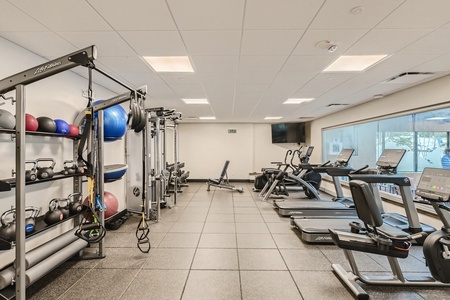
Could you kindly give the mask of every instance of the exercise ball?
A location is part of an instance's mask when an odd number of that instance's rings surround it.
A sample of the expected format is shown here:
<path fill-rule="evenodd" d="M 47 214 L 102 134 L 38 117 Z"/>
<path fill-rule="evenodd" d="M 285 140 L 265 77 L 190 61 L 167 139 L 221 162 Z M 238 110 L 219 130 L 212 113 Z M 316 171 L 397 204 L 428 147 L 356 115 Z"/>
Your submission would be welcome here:
<path fill-rule="evenodd" d="M 119 105 L 115 105 L 104 110 L 104 127 L 103 125 L 104 133 L 104 141 L 114 141 L 124 136 L 127 130 L 127 123 L 128 115 L 126 111 Z M 100 100 L 93 103 L 93 104 L 97 104 L 102 102 L 105 100 Z M 95 113 L 95 117 L 97 117 L 97 113 Z"/>
<path fill-rule="evenodd" d="M 111 193 L 106 191 L 104 193 L 104 202 L 105 206 L 104 217 L 106 219 L 111 217 L 118 212 L 118 202 L 117 198 Z M 83 201 L 83 205 L 88 206 L 88 195 Z M 88 219 L 92 220 L 89 218 L 88 218 Z"/>
<path fill-rule="evenodd" d="M 37 120 L 33 115 L 26 113 L 25 116 L 25 127 L 26 131 L 37 131 L 39 124 Z"/>
<path fill-rule="evenodd" d="M 15 122 L 16 124 L 15 118 L 13 114 L 6 110 L 0 109 L 0 128 L 9 129 L 14 129 L 15 127 Z"/>
<path fill-rule="evenodd" d="M 42 132 L 44 132 L 55 133 L 56 129 L 56 123 L 51 118 L 47 117 L 38 117 L 37 119 L 38 123 L 38 127 L 37 131 Z"/>
<path fill-rule="evenodd" d="M 72 135 L 79 135 L 79 128 L 76 126 L 72 124 L 69 124 L 69 133 L 67 134 Z"/>
<path fill-rule="evenodd" d="M 70 129 L 69 125 L 66 121 L 59 119 L 55 119 L 54 121 L 56 125 L 56 129 L 55 133 L 64 134 L 68 134 Z"/>

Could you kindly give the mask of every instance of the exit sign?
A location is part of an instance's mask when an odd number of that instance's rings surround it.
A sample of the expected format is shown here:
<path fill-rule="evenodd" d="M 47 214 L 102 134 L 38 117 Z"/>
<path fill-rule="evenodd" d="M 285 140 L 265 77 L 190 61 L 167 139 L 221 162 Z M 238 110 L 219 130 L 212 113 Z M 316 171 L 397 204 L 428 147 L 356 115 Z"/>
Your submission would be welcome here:
<path fill-rule="evenodd" d="M 228 133 L 231 134 L 236 134 L 237 132 L 237 130 L 235 129 L 228 129 Z"/>

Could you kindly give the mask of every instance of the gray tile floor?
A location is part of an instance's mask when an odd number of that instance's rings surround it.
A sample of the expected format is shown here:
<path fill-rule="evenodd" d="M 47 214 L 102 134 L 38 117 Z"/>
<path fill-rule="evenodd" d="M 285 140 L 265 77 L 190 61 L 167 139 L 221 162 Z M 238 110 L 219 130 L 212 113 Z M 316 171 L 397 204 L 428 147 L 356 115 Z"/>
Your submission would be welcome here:
<path fill-rule="evenodd" d="M 334 274 L 330 264 L 339 263 L 348 268 L 343 252 L 333 245 L 313 245 L 303 243 L 295 230 L 290 227 L 288 218 L 280 218 L 270 203 L 264 202 L 251 190 L 252 184 L 239 184 L 245 189 L 243 194 L 226 190 L 212 189 L 206 192 L 206 184 L 192 183 L 179 195 L 177 207 L 163 209 L 160 223 L 151 223 L 150 239 L 152 246 L 150 253 L 144 255 L 137 249 L 135 233 L 138 217 L 132 217 L 118 231 L 108 231 L 105 241 L 106 249 L 106 258 L 99 260 L 68 261 L 27 289 L 27 299 L 180 299 L 184 300 L 193 299 L 246 299 L 354 299 Z M 423 288 L 419 289 L 366 286 L 372 299 L 450 299 L 450 289 Z M 361 269 L 375 272 L 385 271 L 387 266 L 383 259 L 376 256 L 356 253 Z M 427 272 L 418 246 L 413 249 L 408 261 L 402 262 L 403 269 L 414 272 Z"/>

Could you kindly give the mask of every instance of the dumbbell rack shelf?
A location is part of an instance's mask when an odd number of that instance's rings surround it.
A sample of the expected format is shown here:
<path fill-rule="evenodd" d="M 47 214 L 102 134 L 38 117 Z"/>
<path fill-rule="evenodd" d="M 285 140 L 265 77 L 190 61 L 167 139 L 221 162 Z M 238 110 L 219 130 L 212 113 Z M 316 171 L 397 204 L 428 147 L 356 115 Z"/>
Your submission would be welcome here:
<path fill-rule="evenodd" d="M 82 137 L 79 135 L 72 135 L 53 133 L 44 132 L 32 131 L 26 131 L 26 135 L 40 136 L 59 137 L 63 137 L 74 140 L 78 140 Z M 0 133 L 10 134 L 15 135 L 16 131 L 12 129 L 0 129 Z"/>
<path fill-rule="evenodd" d="M 79 216 L 85 212 L 85 208 L 82 211 L 76 214 L 70 216 L 56 223 L 49 225 L 47 225 L 44 221 L 44 216 L 40 216 L 36 218 L 35 222 L 35 228 L 34 232 L 30 233 L 31 234 L 26 235 L 26 238 L 29 238 L 41 232 L 57 226 L 69 220 L 71 220 Z M 15 244 L 15 242 L 10 242 L 0 238 L 0 257 L 4 252 L 14 248 Z"/>
<path fill-rule="evenodd" d="M 61 175 L 56 175 L 51 178 L 42 179 L 38 179 L 34 181 L 26 181 L 26 185 L 39 184 L 45 182 L 53 181 L 58 180 L 75 177 L 78 176 L 83 176 L 86 174 L 80 173 L 75 173 L 77 174 Z M 0 192 L 9 191 L 14 188 L 16 187 L 16 179 L 14 178 L 10 178 L 8 179 L 0 180 Z"/>

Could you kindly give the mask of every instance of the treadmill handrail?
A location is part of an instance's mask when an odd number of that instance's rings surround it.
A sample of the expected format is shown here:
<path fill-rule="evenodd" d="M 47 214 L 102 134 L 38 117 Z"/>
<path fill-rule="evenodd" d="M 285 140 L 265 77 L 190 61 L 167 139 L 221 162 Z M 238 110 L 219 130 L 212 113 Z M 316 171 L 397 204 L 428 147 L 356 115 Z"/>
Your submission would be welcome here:
<path fill-rule="evenodd" d="M 411 186 L 411 182 L 408 176 L 399 174 L 394 174 L 390 175 L 384 174 L 350 174 L 348 175 L 351 180 L 360 180 L 364 181 L 368 183 L 391 183 L 400 186 Z"/>

